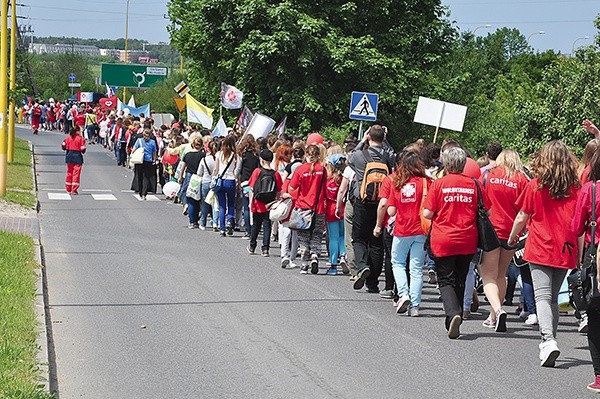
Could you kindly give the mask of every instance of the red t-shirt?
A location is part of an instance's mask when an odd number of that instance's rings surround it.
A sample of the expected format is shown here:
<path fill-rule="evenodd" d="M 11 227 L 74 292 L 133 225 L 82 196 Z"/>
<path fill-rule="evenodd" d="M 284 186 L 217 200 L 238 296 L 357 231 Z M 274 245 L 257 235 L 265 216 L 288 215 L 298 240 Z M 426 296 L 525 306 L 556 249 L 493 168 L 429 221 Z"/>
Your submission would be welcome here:
<path fill-rule="evenodd" d="M 290 190 L 296 198 L 295 207 L 303 209 L 315 209 L 316 203 L 316 214 L 325 214 L 325 196 L 327 177 L 327 173 L 320 163 L 314 163 L 314 170 L 311 175 L 310 171 L 312 163 L 305 163 L 297 168 L 293 173 L 290 185 Z M 321 184 L 321 189 L 319 194 L 318 203 L 316 198 L 319 191 L 319 184 Z"/>
<path fill-rule="evenodd" d="M 528 227 L 529 234 L 526 241 L 524 254 L 523 258 L 529 262 L 552 267 L 567 269 L 571 269 L 576 266 L 578 249 L 577 237 L 570 227 L 575 211 L 579 189 L 573 186 L 569 197 L 560 199 L 551 198 L 548 187 L 544 187 L 538 191 L 538 178 L 529 182 L 524 191 L 517 200 L 517 205 L 522 211 L 530 216 Z"/>
<path fill-rule="evenodd" d="M 81 114 L 76 115 L 74 119 L 77 126 L 83 127 L 85 124 L 85 114 L 81 113 Z"/>
<path fill-rule="evenodd" d="M 343 220 L 345 208 L 345 203 L 342 203 L 342 209 L 340 213 L 340 217 L 336 217 L 335 213 L 337 198 L 338 191 L 341 184 L 334 179 L 327 179 L 326 188 L 326 213 L 325 211 L 326 218 L 326 222 L 332 222 L 336 221 Z"/>
<path fill-rule="evenodd" d="M 528 183 L 528 179 L 523 173 L 519 172 L 515 173 L 512 177 L 508 177 L 505 169 L 500 167 L 496 167 L 489 170 L 480 177 L 480 182 L 484 187 L 484 178 L 485 180 L 485 191 L 491 203 L 491 207 L 490 220 L 494 226 L 499 239 L 504 240 L 508 239 L 515 219 L 517 214 L 520 209 L 516 204 L 518 197 L 524 190 Z"/>
<path fill-rule="evenodd" d="M 575 213 L 570 227 L 576 236 L 580 236 L 585 232 L 585 243 L 587 244 L 591 242 L 591 225 L 590 227 L 592 208 L 592 192 L 593 182 L 589 181 L 584 184 L 579 192 L 577 204 L 575 209 Z M 596 220 L 600 219 L 600 183 L 596 183 L 596 191 L 595 212 Z M 598 225 L 595 230 L 595 242 L 600 243 L 600 228 Z"/>
<path fill-rule="evenodd" d="M 589 177 L 591 172 L 591 165 L 589 165 L 585 167 L 580 176 L 580 180 L 581 184 L 583 184 L 589 181 Z"/>
<path fill-rule="evenodd" d="M 463 174 L 449 174 L 434 181 L 430 187 L 424 207 L 434 213 L 431 234 L 431 249 L 437 257 L 474 254 L 477 248 L 478 234 L 476 222 L 478 203 L 477 189 L 474 180 Z M 490 209 L 490 202 L 486 195 L 483 191 L 483 202 L 486 209 Z"/>
<path fill-rule="evenodd" d="M 395 173 L 392 173 L 384 178 L 380 187 L 379 192 L 379 199 L 384 198 L 388 200 L 387 206 L 390 206 L 389 203 L 390 198 L 394 189 L 393 184 L 393 180 L 395 177 Z M 390 217 L 386 211 L 382 222 L 382 226 L 387 227 L 389 222 Z"/>
<path fill-rule="evenodd" d="M 402 237 L 420 235 L 425 235 L 421 224 L 420 211 L 423 194 L 423 183 L 430 187 L 431 183 L 431 179 L 420 177 L 412 177 L 399 189 L 392 186 L 391 194 L 388 198 L 388 206 L 392 206 L 396 207 L 396 215 L 393 233 L 394 236 Z"/>
<path fill-rule="evenodd" d="M 250 208 L 251 212 L 260 213 L 265 213 L 269 211 L 267 208 L 266 204 L 253 198 L 251 204 Z M 249 187 L 253 187 L 258 179 L 259 175 L 261 171 L 260 167 L 254 170 L 248 182 Z M 281 177 L 279 173 L 275 173 L 276 189 L 277 193 L 281 192 L 282 186 L 282 181 Z"/>

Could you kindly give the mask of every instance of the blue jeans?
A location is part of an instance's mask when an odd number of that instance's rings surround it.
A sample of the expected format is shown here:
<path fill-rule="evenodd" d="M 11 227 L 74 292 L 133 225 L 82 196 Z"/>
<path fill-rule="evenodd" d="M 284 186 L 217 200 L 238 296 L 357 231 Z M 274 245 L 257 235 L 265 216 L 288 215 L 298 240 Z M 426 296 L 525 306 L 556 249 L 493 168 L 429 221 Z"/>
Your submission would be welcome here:
<path fill-rule="evenodd" d="M 211 212 L 212 222 L 212 227 L 217 227 L 218 211 L 216 207 L 212 207 L 204 201 L 210 189 L 210 182 L 202 183 L 201 188 L 201 215 L 200 226 L 206 227 L 208 213 Z"/>
<path fill-rule="evenodd" d="M 180 199 L 182 204 L 185 205 L 187 200 L 187 198 L 186 194 L 192 174 L 188 172 L 186 172 L 185 176 L 178 194 L 178 196 Z"/>
<path fill-rule="evenodd" d="M 250 198 L 246 196 L 242 193 L 243 208 L 244 226 L 244 230 L 247 234 L 251 234 L 251 229 L 252 227 L 250 221 Z"/>
<path fill-rule="evenodd" d="M 345 255 L 345 237 L 344 220 L 329 222 L 327 222 L 327 231 L 329 242 L 329 260 L 331 265 L 335 266 L 339 264 L 338 260 L 341 255 Z"/>
<path fill-rule="evenodd" d="M 529 314 L 537 314 L 533 283 L 529 264 L 520 268 L 522 287 L 522 293 L 526 309 Z"/>
<path fill-rule="evenodd" d="M 417 235 L 402 237 L 394 236 L 393 238 L 391 255 L 392 267 L 399 296 L 410 295 L 411 308 L 419 308 L 421 301 L 421 295 L 423 283 L 423 268 L 426 254 L 424 246 L 426 235 Z M 410 278 L 410 287 L 409 289 L 406 272 L 407 264 L 407 258 L 410 258 L 409 264 Z"/>
<path fill-rule="evenodd" d="M 186 199 L 188 206 L 188 213 L 189 223 L 194 225 L 198 224 L 200 208 L 200 202 L 190 197 L 186 197 Z"/>
<path fill-rule="evenodd" d="M 225 217 L 227 212 L 227 223 L 232 224 L 234 221 L 236 190 L 237 183 L 236 180 L 222 180 L 222 186 L 218 193 L 217 193 L 219 205 L 219 219 L 220 229 L 223 233 L 226 229 L 226 222 Z"/>

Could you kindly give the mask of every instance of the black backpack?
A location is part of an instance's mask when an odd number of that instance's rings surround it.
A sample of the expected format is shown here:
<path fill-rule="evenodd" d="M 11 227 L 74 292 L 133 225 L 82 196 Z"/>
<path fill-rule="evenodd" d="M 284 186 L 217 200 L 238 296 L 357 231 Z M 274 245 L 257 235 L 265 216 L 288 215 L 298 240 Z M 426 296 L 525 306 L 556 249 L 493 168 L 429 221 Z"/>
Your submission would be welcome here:
<path fill-rule="evenodd" d="M 276 181 L 275 175 L 276 171 L 262 168 L 253 188 L 254 199 L 266 204 L 275 201 L 276 197 L 277 186 Z"/>

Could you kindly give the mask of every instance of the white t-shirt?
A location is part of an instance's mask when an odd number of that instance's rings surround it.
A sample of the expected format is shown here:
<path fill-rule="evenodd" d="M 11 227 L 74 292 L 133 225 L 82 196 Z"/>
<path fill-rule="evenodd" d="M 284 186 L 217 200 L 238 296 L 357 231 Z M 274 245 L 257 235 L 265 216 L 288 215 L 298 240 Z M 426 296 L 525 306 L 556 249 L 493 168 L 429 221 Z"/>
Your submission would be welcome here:
<path fill-rule="evenodd" d="M 237 157 L 237 163 L 234 159 L 226 170 L 225 169 L 231 158 L 236 156 L 235 154 L 231 154 L 230 157 L 225 160 L 222 151 L 220 151 L 214 156 L 219 163 L 219 168 L 217 176 L 221 176 L 225 180 L 236 180 L 241 168 L 241 157 Z"/>
<path fill-rule="evenodd" d="M 214 157 L 209 154 L 204 157 L 200 162 L 197 174 L 202 177 L 202 183 L 210 183 L 211 181 L 212 173 L 214 169 L 215 161 Z"/>

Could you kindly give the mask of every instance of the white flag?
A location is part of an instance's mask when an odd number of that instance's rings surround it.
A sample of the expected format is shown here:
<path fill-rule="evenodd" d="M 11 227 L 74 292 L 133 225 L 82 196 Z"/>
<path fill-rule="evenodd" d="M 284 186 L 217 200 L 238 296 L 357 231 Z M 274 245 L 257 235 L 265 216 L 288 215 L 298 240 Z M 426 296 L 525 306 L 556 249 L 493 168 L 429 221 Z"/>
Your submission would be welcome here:
<path fill-rule="evenodd" d="M 221 85 L 221 94 L 220 92 L 222 106 L 227 109 L 238 109 L 242 107 L 243 94 L 240 90 L 235 87 L 222 82 Z"/>
<path fill-rule="evenodd" d="M 221 117 L 212 132 L 211 137 L 223 137 L 227 135 L 227 127 L 222 117 Z"/>
<path fill-rule="evenodd" d="M 135 108 L 136 106 L 134 98 L 134 96 L 132 95 L 127 105 L 130 107 L 134 107 Z"/>

